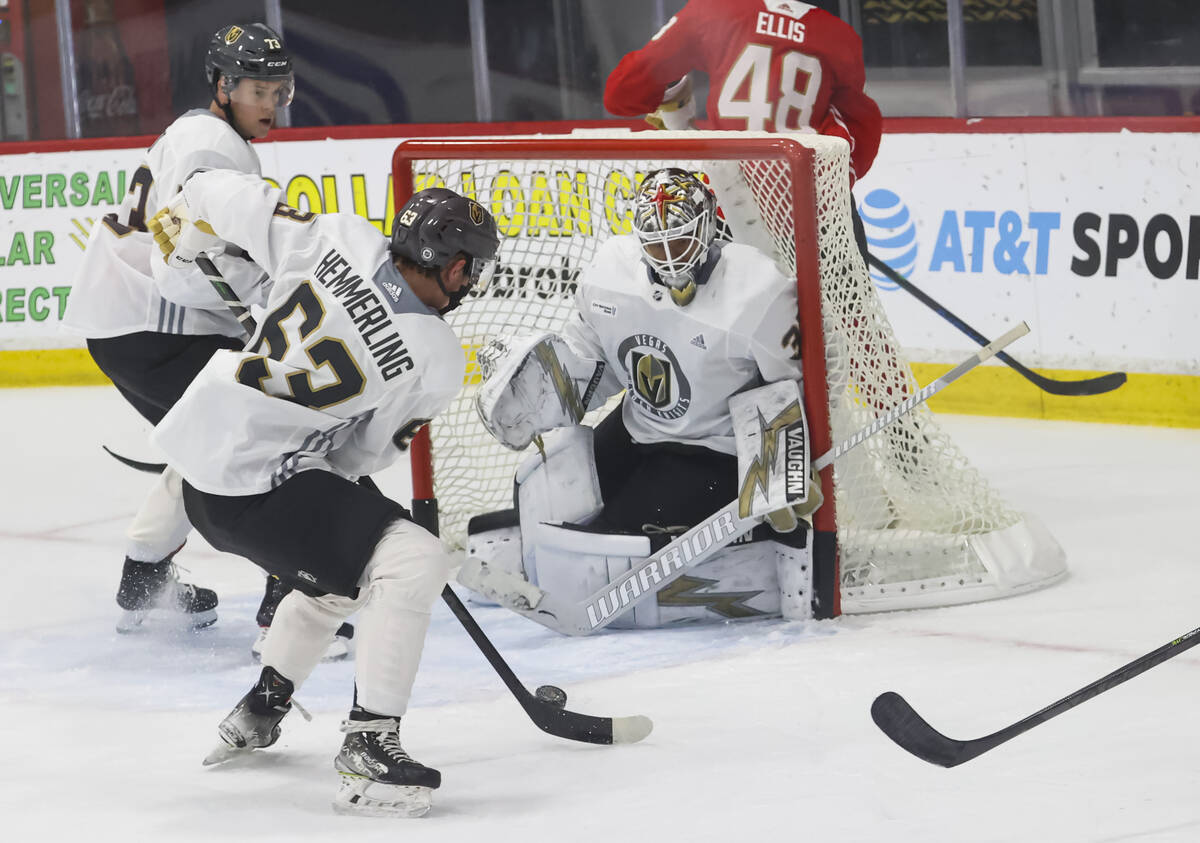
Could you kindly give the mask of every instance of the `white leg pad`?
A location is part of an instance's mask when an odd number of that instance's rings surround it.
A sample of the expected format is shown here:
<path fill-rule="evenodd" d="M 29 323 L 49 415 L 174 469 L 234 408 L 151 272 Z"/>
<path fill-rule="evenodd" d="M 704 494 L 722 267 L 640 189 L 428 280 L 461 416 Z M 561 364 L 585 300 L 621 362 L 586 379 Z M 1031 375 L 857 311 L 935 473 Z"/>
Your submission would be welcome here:
<path fill-rule="evenodd" d="M 482 532 L 468 534 L 466 556 L 475 558 L 491 567 L 524 577 L 521 552 L 521 527 L 515 524 L 511 526 L 500 527 Z"/>
<path fill-rule="evenodd" d="M 650 555 L 650 540 L 645 536 L 592 533 L 544 523 L 536 526 L 533 534 L 539 568 L 539 587 L 546 592 L 573 602 L 579 602 L 629 570 L 633 561 L 640 561 Z M 649 599 L 633 611 L 653 614 L 656 626 L 657 606 Z M 651 619 L 648 614 L 645 622 L 650 623 Z"/>
<path fill-rule="evenodd" d="M 166 558 L 183 544 L 192 528 L 185 511 L 182 496 L 182 477 L 169 466 L 156 480 L 128 528 L 126 554 L 131 559 L 141 562 L 157 562 Z"/>
<path fill-rule="evenodd" d="M 730 621 L 783 616 L 791 621 L 811 619 L 812 573 L 810 549 L 793 548 L 776 541 L 766 540 L 733 545 L 658 590 L 655 599 L 647 599 L 609 625 L 615 629 L 654 628 L 693 623 L 722 623 Z M 651 553 L 648 537 L 594 533 L 541 523 L 535 532 L 542 590 L 577 603 L 606 586 Z"/>
<path fill-rule="evenodd" d="M 356 679 L 359 705 L 366 710 L 389 716 L 404 715 L 418 667 L 433 605 L 445 586 L 454 562 L 437 538 L 410 521 L 400 519 L 386 530 L 360 579 L 358 599 L 333 596 L 314 598 L 293 591 L 281 602 L 264 645 L 263 660 L 299 687 L 321 658 L 340 623 L 356 610 L 360 610 L 357 628 Z"/>
<path fill-rule="evenodd" d="M 540 522 L 587 524 L 602 508 L 593 450 L 593 430 L 585 425 L 562 429 L 547 437 L 545 444 L 546 455 L 544 460 L 540 453 L 533 453 L 519 465 L 516 475 L 522 537 L 530 537 Z M 541 585 L 537 568 L 535 543 L 525 538 L 522 542 L 523 567 L 527 580 L 536 585 Z"/>
<path fill-rule="evenodd" d="M 812 618 L 812 560 L 811 532 L 809 545 L 804 548 L 792 548 L 778 542 L 765 542 L 775 547 L 776 573 L 778 580 L 780 611 L 785 620 L 808 620 Z"/>

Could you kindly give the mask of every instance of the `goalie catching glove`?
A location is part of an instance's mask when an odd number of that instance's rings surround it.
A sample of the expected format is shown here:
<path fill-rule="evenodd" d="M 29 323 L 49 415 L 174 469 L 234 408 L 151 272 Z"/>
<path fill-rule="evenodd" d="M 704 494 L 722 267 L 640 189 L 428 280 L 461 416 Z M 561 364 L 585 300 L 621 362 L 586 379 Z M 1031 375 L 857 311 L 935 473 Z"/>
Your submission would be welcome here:
<path fill-rule="evenodd" d="M 513 450 L 524 450 L 537 436 L 554 429 L 578 424 L 582 420 L 605 368 L 604 362 L 578 357 L 562 338 L 552 333 L 543 333 L 505 337 L 494 340 L 478 352 L 477 359 L 485 380 L 475 399 L 476 408 L 484 426 L 497 441 Z"/>
<path fill-rule="evenodd" d="M 146 222 L 146 226 L 162 254 L 164 263 L 173 268 L 188 269 L 193 266 L 197 255 L 210 250 L 215 251 L 224 245 L 208 222 L 194 218 L 182 191 L 174 196 L 167 205 Z"/>

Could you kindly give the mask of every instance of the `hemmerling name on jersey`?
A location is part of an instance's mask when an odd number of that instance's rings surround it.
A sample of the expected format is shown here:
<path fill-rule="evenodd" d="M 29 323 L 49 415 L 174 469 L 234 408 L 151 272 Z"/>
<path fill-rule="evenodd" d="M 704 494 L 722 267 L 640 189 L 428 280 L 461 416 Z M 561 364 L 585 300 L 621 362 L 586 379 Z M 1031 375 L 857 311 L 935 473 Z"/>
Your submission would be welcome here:
<path fill-rule="evenodd" d="M 315 279 L 334 294 L 342 303 L 358 330 L 361 338 L 369 350 L 385 381 L 389 381 L 401 374 L 414 368 L 413 360 L 403 341 L 393 327 L 390 314 L 374 291 L 364 284 L 363 277 L 352 273 L 349 263 L 334 249 L 330 249 L 322 258 L 314 274 Z M 372 339 L 374 335 L 389 328 L 391 332 L 376 341 Z"/>

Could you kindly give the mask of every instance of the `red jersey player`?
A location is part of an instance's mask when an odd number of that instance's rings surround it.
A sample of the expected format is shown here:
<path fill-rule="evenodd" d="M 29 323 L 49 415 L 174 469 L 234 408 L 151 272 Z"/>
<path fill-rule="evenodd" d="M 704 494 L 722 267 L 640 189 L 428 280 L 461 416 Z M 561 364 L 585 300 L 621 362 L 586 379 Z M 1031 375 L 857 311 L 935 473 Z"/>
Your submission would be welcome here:
<path fill-rule="evenodd" d="M 815 132 L 845 138 L 851 146 L 851 182 L 865 175 L 877 154 L 883 121 L 877 104 L 864 91 L 865 76 L 861 39 L 849 24 L 823 10 L 796 0 L 691 0 L 643 48 L 625 55 L 607 79 L 604 102 L 608 112 L 624 116 L 650 113 L 680 93 L 676 81 L 693 69 L 707 73 L 711 84 L 706 113 L 714 128 L 731 130 Z"/>

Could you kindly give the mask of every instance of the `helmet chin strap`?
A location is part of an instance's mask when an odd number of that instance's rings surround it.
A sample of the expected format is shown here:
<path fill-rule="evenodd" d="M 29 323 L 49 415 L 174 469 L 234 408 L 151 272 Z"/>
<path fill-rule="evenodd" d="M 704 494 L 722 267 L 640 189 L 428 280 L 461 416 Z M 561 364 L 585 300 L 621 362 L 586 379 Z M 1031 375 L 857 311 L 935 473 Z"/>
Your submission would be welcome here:
<path fill-rule="evenodd" d="M 469 292 L 471 284 L 464 284 L 457 290 L 453 292 L 447 290 L 442 280 L 442 272 L 446 267 L 436 269 L 434 278 L 440 290 L 449 300 L 447 305 L 439 309 L 439 314 L 444 315 L 459 307 Z"/>
<path fill-rule="evenodd" d="M 227 101 L 223 104 L 219 98 L 220 82 L 213 82 L 213 99 L 221 110 L 224 115 L 227 122 L 243 140 L 248 141 L 253 140 L 253 135 L 245 133 L 237 122 L 233 112 L 230 92 L 226 91 Z"/>

